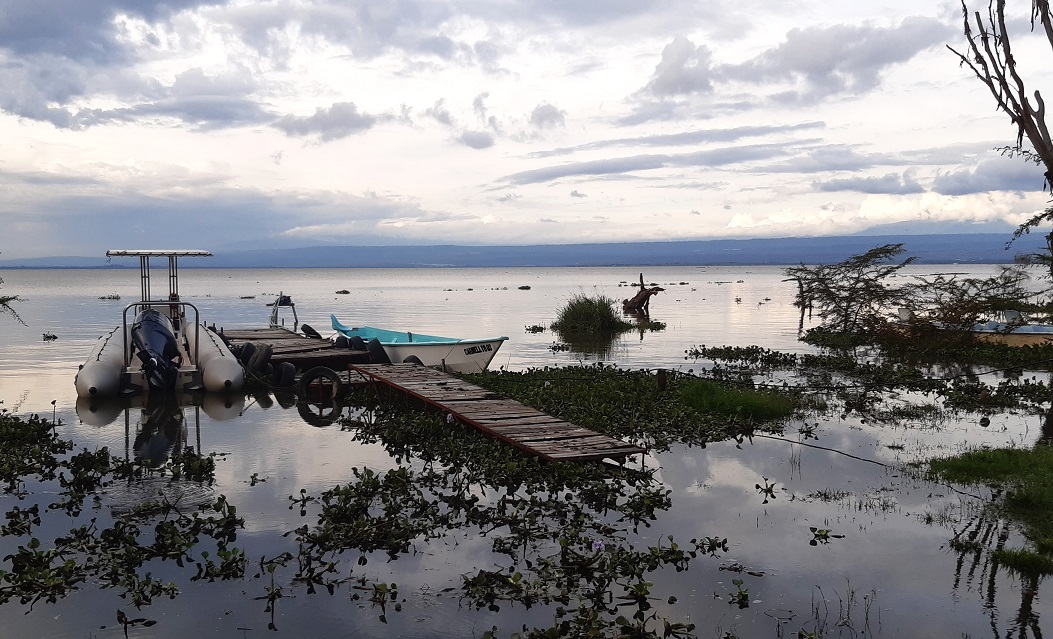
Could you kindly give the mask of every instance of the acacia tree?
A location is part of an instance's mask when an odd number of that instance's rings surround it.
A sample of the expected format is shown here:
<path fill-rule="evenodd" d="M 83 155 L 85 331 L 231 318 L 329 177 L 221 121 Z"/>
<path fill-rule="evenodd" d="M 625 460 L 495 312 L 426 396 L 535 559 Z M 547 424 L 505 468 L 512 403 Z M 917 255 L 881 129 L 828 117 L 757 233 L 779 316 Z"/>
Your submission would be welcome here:
<path fill-rule="evenodd" d="M 971 15 L 965 0 L 961 0 L 964 20 L 964 33 L 968 47 L 964 53 L 948 45 L 949 49 L 959 58 L 961 65 L 970 69 L 978 79 L 986 85 L 995 99 L 999 109 L 1008 115 L 1017 129 L 1016 145 L 1002 148 L 1004 154 L 1022 157 L 1044 168 L 1044 188 L 1053 192 L 1053 141 L 1046 123 L 1046 106 L 1039 90 L 1033 92 L 1034 102 L 1029 98 L 1026 84 L 1018 69 L 1005 19 L 1005 0 L 989 0 L 986 18 L 977 10 Z M 1049 0 L 1032 0 L 1031 31 L 1040 26 L 1053 52 L 1053 21 Z M 1014 233 L 1014 240 L 1044 222 L 1053 220 L 1053 205 L 1022 223 Z M 1031 148 L 1023 146 L 1025 137 Z M 1047 239 L 1053 245 L 1053 239 Z"/>
<path fill-rule="evenodd" d="M 25 325 L 25 323 L 10 304 L 21 300 L 18 296 L 8 296 L 0 295 L 0 314 L 6 313 L 12 315 L 15 319 L 17 321 L 23 325 Z M 3 285 L 3 279 L 0 277 L 0 285 Z"/>
<path fill-rule="evenodd" d="M 905 286 L 892 284 L 887 280 L 901 269 L 914 261 L 913 256 L 899 263 L 891 262 L 905 251 L 901 243 L 880 246 L 835 264 L 790 267 L 784 271 L 789 278 L 798 282 L 798 293 L 794 304 L 802 309 L 813 309 L 822 320 L 821 329 L 838 334 L 861 336 L 872 335 L 887 324 L 886 317 L 893 307 L 904 304 L 907 294 Z"/>

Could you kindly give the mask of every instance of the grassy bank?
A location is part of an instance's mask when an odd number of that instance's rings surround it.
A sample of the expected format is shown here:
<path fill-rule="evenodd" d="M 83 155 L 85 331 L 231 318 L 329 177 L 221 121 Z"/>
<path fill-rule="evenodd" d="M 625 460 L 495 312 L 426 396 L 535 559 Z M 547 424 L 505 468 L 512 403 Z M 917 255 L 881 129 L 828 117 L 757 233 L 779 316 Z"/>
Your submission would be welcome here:
<path fill-rule="evenodd" d="M 1007 517 L 1019 524 L 1025 537 L 1034 547 L 1027 549 L 997 549 L 1001 562 L 1023 574 L 1053 575 L 1053 446 L 1037 445 L 1031 449 L 986 449 L 967 452 L 958 456 L 930 461 L 930 468 L 936 475 L 949 481 L 969 485 L 983 485 L 993 488 L 995 497 L 987 506 L 997 515 Z"/>

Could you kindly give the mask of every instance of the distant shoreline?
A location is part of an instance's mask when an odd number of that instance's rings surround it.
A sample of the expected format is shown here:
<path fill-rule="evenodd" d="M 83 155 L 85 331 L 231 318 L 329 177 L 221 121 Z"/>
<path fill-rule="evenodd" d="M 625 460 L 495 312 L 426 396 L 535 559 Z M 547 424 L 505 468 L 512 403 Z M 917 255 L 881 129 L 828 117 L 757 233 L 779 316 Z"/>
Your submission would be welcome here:
<path fill-rule="evenodd" d="M 1011 250 L 1006 250 L 1007 234 L 999 233 L 957 234 L 849 236 L 648 242 L 597 244 L 477 246 L 437 245 L 391 246 L 321 246 L 244 250 L 213 250 L 213 257 L 180 260 L 180 268 L 457 268 L 683 266 L 791 266 L 801 264 L 835 263 L 882 245 L 900 243 L 906 249 L 901 258 L 913 257 L 920 264 L 1011 264 L 1018 253 L 1045 253 L 1044 237 L 1023 236 L 1014 242 Z M 56 256 L 50 257 L 0 260 L 0 269 L 120 269 L 137 267 L 135 259 Z"/>

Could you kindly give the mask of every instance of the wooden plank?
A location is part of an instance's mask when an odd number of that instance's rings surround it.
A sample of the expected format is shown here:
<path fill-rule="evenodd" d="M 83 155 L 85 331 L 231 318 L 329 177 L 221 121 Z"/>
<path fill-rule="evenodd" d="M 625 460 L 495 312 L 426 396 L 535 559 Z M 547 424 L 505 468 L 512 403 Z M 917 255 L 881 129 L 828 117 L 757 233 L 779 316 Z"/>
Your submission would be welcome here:
<path fill-rule="evenodd" d="M 482 431 L 525 451 L 552 461 L 592 461 L 608 457 L 621 458 L 646 451 L 642 448 L 632 445 L 558 418 L 442 372 L 412 364 L 368 365 L 351 364 L 349 370 L 359 373 L 363 378 L 410 395 L 449 413 Z"/>
<path fill-rule="evenodd" d="M 221 334 L 230 344 L 251 343 L 259 346 L 265 343 L 270 345 L 272 349 L 271 362 L 275 364 L 291 362 L 302 372 L 316 366 L 325 366 L 338 371 L 345 371 L 350 364 L 369 362 L 368 352 L 336 348 L 334 343 L 327 340 L 306 337 L 284 328 L 267 328 L 265 329 L 221 329 Z"/>

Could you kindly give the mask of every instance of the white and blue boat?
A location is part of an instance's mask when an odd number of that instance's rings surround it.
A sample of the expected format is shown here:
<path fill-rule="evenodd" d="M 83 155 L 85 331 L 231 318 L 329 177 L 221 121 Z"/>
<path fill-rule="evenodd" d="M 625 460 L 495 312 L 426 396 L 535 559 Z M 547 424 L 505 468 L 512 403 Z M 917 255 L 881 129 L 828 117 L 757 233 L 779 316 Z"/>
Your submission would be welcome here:
<path fill-rule="evenodd" d="M 507 336 L 467 339 L 436 336 L 412 332 L 391 330 L 368 326 L 350 327 L 343 324 L 331 313 L 332 327 L 338 335 L 347 339 L 351 348 L 361 350 L 369 350 L 371 343 L 382 347 L 387 361 L 396 363 L 411 362 L 452 372 L 467 373 L 481 372 L 487 368 Z"/>
<path fill-rule="evenodd" d="M 966 329 L 981 341 L 1003 344 L 1011 346 L 1032 346 L 1053 344 L 1053 324 L 1032 322 L 1021 312 L 1014 310 L 1000 310 L 992 313 L 990 318 L 976 323 Z M 899 308 L 899 323 L 908 324 L 919 321 L 912 311 L 905 308 Z M 947 328 L 941 322 L 929 322 L 934 328 L 942 329 Z"/>

